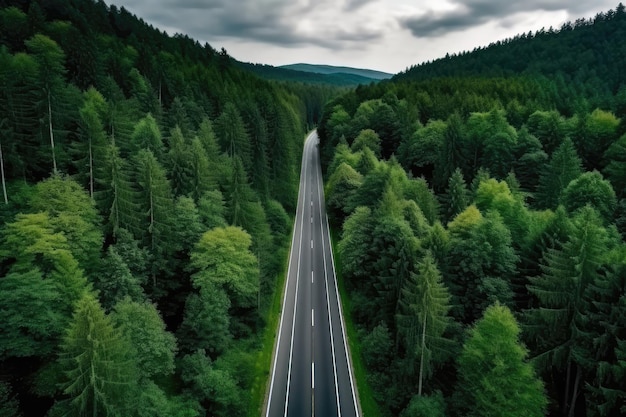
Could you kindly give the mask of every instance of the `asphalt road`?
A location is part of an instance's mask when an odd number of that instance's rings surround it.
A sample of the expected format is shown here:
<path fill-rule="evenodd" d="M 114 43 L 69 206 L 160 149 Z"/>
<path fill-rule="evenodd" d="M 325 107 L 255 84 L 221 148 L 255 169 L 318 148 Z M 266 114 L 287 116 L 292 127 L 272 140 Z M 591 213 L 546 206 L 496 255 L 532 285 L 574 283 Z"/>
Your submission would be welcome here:
<path fill-rule="evenodd" d="M 265 417 L 305 417 L 309 416 L 330 417 L 355 417 L 359 415 L 356 395 L 346 341 L 336 282 L 327 218 L 325 209 L 317 132 L 313 131 L 307 138 L 304 147 L 298 201 L 289 264 L 278 336 L 272 369 L 269 394 Z"/>

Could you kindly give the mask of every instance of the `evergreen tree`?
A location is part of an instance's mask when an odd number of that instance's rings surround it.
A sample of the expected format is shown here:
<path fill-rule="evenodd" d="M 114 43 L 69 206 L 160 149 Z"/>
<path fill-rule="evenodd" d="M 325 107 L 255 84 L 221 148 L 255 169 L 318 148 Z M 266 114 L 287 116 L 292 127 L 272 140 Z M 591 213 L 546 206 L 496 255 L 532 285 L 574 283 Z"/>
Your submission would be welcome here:
<path fill-rule="evenodd" d="M 34 57 L 38 65 L 38 72 L 39 76 L 38 83 L 41 90 L 40 96 L 42 111 L 40 114 L 45 115 L 48 127 L 47 132 L 48 137 L 49 137 L 53 168 L 52 172 L 57 174 L 57 158 L 55 148 L 55 129 L 53 123 L 53 109 L 58 112 L 60 105 L 58 102 L 62 95 L 61 90 L 63 87 L 63 78 L 65 71 L 64 63 L 65 55 L 63 51 L 56 42 L 42 34 L 38 34 L 26 41 L 27 47 Z"/>
<path fill-rule="evenodd" d="M 452 174 L 449 179 L 447 192 L 445 197 L 447 209 L 446 212 L 446 219 L 451 220 L 457 215 L 467 208 L 469 204 L 469 192 L 461 171 L 458 167 Z"/>
<path fill-rule="evenodd" d="M 587 206 L 581 210 L 574 219 L 572 232 L 568 241 L 560 249 L 554 248 L 544 252 L 543 275 L 530 279 L 529 291 L 539 299 L 539 307 L 528 311 L 529 318 L 529 333 L 540 342 L 535 360 L 545 369 L 553 367 L 566 374 L 561 399 L 561 411 L 565 414 L 573 415 L 583 383 L 583 363 L 589 359 L 589 353 L 584 348 L 588 336 L 584 331 L 584 312 L 588 310 L 590 301 L 586 296 L 587 288 L 599 278 L 600 268 L 604 261 L 607 251 L 607 234 L 597 213 L 592 208 Z"/>
<path fill-rule="evenodd" d="M 402 289 L 402 296 L 400 300 L 400 312 L 396 317 L 398 332 L 403 336 L 409 364 L 407 371 L 412 374 L 415 368 L 411 365 L 416 359 L 419 363 L 417 396 L 422 396 L 423 381 L 432 374 L 436 358 L 441 356 L 435 353 L 440 350 L 445 343 L 442 337 L 450 321 L 448 316 L 450 297 L 446 288 L 442 281 L 441 275 L 431 254 L 428 251 L 417 267 L 417 273 L 412 273 Z"/>
<path fill-rule="evenodd" d="M 548 164 L 544 168 L 541 172 L 535 196 L 541 207 L 548 208 L 555 208 L 558 204 L 561 194 L 571 181 L 577 178 L 582 172 L 582 164 L 571 141 L 566 139 L 553 153 Z"/>
<path fill-rule="evenodd" d="M 527 362 L 527 349 L 519 342 L 520 329 L 511 311 L 506 307 L 496 304 L 486 309 L 483 316 L 469 331 L 469 336 L 463 346 L 462 352 L 458 360 L 459 381 L 457 386 L 459 401 L 458 407 L 464 416 L 531 416 L 536 417 L 543 416 L 548 402 L 545 395 L 542 382 L 536 375 L 531 364 Z"/>
<path fill-rule="evenodd" d="M 86 293 L 77 303 L 73 321 L 71 322 L 61 347 L 60 362 L 65 374 L 60 384 L 64 394 L 68 397 L 69 410 L 72 415 L 95 415 L 118 416 L 127 415 L 131 409 L 131 401 L 136 388 L 137 375 L 136 366 L 129 343 L 113 325 L 98 303 L 93 294 Z"/>

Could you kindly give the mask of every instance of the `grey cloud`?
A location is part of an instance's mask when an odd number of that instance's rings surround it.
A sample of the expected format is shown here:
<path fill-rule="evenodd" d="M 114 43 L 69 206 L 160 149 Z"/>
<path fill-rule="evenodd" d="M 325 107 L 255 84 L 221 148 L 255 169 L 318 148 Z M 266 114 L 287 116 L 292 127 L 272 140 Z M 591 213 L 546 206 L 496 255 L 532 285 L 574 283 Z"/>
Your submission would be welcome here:
<path fill-rule="evenodd" d="M 565 11 L 570 15 L 583 15 L 591 10 L 596 10 L 599 6 L 597 1 L 590 0 L 586 1 L 581 0 L 574 2 L 570 0 L 535 0 L 513 1 L 491 0 L 455 0 L 456 7 L 450 11 L 442 12 L 428 11 L 422 14 L 398 19 L 400 26 L 410 30 L 415 37 L 425 38 L 438 36 L 444 33 L 466 29 L 479 26 L 489 21 L 497 20 L 501 22 L 511 22 L 510 17 L 518 13 L 527 12 L 540 12 Z"/>
<path fill-rule="evenodd" d="M 336 0 L 175 0 L 125 0 L 125 4 L 130 10 L 151 23 L 187 34 L 201 41 L 215 43 L 224 38 L 230 38 L 267 43 L 289 47 L 312 45 L 338 50 L 350 47 L 354 42 L 381 38 L 384 34 L 364 27 L 351 28 L 343 26 L 339 15 L 334 18 L 338 21 L 314 33 L 302 33 L 298 28 L 298 19 L 312 12 L 336 7 Z M 373 0 L 346 0 L 346 7 L 358 8 Z"/>

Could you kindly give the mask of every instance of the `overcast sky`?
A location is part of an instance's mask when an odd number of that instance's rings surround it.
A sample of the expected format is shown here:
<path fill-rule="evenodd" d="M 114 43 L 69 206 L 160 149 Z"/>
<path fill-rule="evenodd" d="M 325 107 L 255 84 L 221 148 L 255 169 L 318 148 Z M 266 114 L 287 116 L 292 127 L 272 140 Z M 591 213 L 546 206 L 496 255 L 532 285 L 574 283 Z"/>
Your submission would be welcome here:
<path fill-rule="evenodd" d="M 106 3 L 122 6 L 155 26 L 172 34 L 183 33 L 203 43 L 207 42 L 216 49 L 225 48 L 231 56 L 241 61 L 277 65 L 303 62 L 317 64 L 341 65 L 397 73 L 412 65 L 460 51 L 468 50 L 522 33 L 551 27 L 558 28 L 565 22 L 589 17 L 616 7 L 620 0 L 113 0 Z"/>

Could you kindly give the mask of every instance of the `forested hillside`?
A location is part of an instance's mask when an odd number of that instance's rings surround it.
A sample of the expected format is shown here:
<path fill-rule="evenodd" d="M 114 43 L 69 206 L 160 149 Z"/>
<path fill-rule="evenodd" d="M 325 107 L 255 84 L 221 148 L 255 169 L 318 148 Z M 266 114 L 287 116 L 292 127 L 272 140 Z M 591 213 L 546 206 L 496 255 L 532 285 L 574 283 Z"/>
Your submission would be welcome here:
<path fill-rule="evenodd" d="M 326 108 L 319 130 L 324 154 L 328 211 L 338 235 L 338 264 L 352 307 L 350 314 L 360 330 L 357 344 L 380 415 L 421 416 L 614 416 L 626 414 L 626 136 L 626 81 L 623 77 L 625 47 L 618 34 L 626 30 L 623 5 L 584 22 L 564 26 L 560 33 L 542 31 L 484 49 L 419 66 L 389 82 L 360 87 L 332 101 Z"/>
<path fill-rule="evenodd" d="M 296 202 L 300 158 L 306 125 L 314 123 L 325 96 L 267 82 L 235 66 L 228 54 L 180 35 L 168 36 L 124 10 L 91 0 L 59 0 L 51 1 L 0 1 L 0 167 L 3 191 L 0 210 L 0 416 L 85 415 L 130 416 L 237 416 L 258 414 L 251 391 L 254 383 L 263 386 L 268 364 L 257 363 L 257 352 L 269 348 L 261 343 L 267 312 L 285 264 L 293 212 Z"/>

